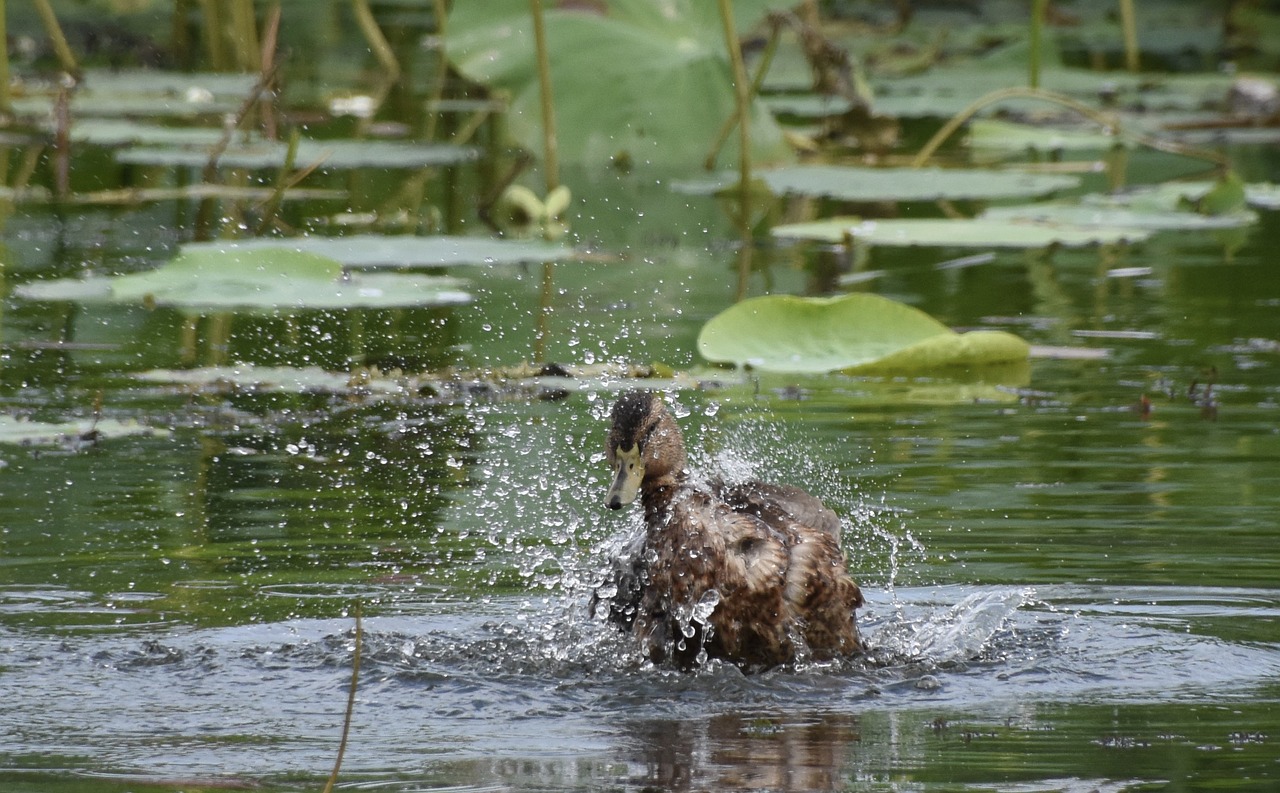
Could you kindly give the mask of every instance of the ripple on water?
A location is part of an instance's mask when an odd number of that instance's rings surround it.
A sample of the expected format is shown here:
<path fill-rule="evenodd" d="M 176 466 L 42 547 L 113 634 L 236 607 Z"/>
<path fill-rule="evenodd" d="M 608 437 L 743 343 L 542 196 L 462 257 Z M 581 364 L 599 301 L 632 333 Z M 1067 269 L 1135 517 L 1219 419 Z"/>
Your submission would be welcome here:
<path fill-rule="evenodd" d="M 1040 701 L 1079 703 L 1213 701 L 1244 695 L 1280 676 L 1280 651 L 1275 643 L 1235 640 L 1211 633 L 1218 619 L 1272 621 L 1280 605 L 1275 593 L 1251 590 L 954 586 L 871 593 L 864 622 L 872 652 L 867 658 L 835 663 L 806 663 L 749 676 L 720 663 L 691 674 L 651 666 L 625 637 L 587 616 L 579 598 L 501 599 L 471 604 L 414 602 L 412 613 L 395 614 L 396 600 L 384 596 L 379 613 L 365 619 L 351 770 L 397 768 L 431 757 L 536 756 L 590 753 L 627 724 L 770 712 L 845 714 L 947 707 L 978 714 Z M 161 772 L 277 773 L 326 767 L 342 714 L 356 645 L 351 620 L 298 620 L 289 622 L 204 629 L 138 629 L 32 638 L 19 631 L 6 632 L 4 659 L 9 706 L 0 715 L 0 730 L 17 737 L 13 751 L 59 749 L 95 757 L 105 749 Z M 48 728 L 32 724 L 19 713 L 46 713 Z M 155 744 L 155 724 L 161 724 L 174 740 Z M 234 759 L 216 747 L 238 747 Z"/>

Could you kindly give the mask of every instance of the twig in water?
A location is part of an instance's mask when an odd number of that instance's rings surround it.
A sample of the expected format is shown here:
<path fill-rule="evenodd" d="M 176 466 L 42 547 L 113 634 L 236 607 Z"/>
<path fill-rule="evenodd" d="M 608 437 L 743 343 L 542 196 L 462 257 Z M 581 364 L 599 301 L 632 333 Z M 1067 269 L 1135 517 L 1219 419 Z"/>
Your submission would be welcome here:
<path fill-rule="evenodd" d="M 342 732 L 335 763 L 325 787 L 322 793 L 332 793 L 338 777 L 348 741 L 355 703 L 359 674 L 362 646 L 362 635 L 361 606 L 360 601 L 356 600 L 353 605 L 353 612 L 355 623 L 354 645 L 352 674 Z"/>

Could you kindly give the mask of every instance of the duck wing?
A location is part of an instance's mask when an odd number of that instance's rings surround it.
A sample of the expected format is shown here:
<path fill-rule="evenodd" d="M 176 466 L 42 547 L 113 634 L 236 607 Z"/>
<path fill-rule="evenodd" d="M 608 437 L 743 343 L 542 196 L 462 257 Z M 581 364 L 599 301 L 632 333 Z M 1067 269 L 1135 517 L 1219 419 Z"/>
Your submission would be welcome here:
<path fill-rule="evenodd" d="M 720 483 L 719 494 L 726 504 L 736 511 L 752 515 L 775 527 L 797 525 L 828 533 L 837 540 L 842 532 L 839 516 L 820 500 L 802 489 L 791 485 L 780 485 L 754 480 L 744 482 L 733 484 Z"/>

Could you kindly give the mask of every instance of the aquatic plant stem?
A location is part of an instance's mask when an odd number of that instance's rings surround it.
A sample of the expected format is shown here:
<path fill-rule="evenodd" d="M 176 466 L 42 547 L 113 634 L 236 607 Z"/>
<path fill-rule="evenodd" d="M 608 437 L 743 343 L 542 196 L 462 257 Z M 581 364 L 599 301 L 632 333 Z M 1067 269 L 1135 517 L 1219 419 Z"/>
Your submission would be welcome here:
<path fill-rule="evenodd" d="M 204 21 L 202 28 L 204 32 L 206 48 L 212 69 L 216 71 L 225 71 L 227 67 L 227 61 L 221 9 L 221 3 L 217 0 L 200 0 L 202 13 Z"/>
<path fill-rule="evenodd" d="M 1033 0 L 1031 12 L 1030 27 L 1029 62 L 1029 86 L 1034 89 L 1039 88 L 1041 64 L 1043 27 L 1047 4 L 1047 0 Z"/>
<path fill-rule="evenodd" d="M 351 0 L 357 24 L 365 38 L 375 58 L 385 71 L 384 78 L 388 85 L 395 83 L 400 77 L 401 69 L 394 52 L 378 25 L 367 0 Z"/>
<path fill-rule="evenodd" d="M 736 106 L 739 119 L 739 141 L 741 149 L 739 159 L 740 180 L 739 184 L 743 197 L 745 218 L 745 203 L 751 176 L 749 107 L 750 103 L 750 89 L 733 14 L 732 0 L 718 0 L 721 17 L 734 80 Z"/>
<path fill-rule="evenodd" d="M 780 26 L 773 26 L 750 87 L 749 101 L 753 101 L 759 92 L 777 49 L 781 31 Z M 740 112 L 735 103 L 735 112 L 724 121 L 708 154 L 704 161 L 704 169 L 713 170 L 720 151 L 734 127 L 740 120 Z"/>
<path fill-rule="evenodd" d="M 448 35 L 447 23 L 448 11 L 445 0 L 433 0 L 433 13 L 436 26 L 436 54 L 439 60 L 439 68 L 437 78 L 432 87 L 427 105 L 430 111 L 426 113 L 424 137 L 427 141 L 435 140 L 436 128 L 441 114 L 435 108 L 443 98 L 449 74 L 449 66 L 446 54 Z"/>
<path fill-rule="evenodd" d="M 275 66 L 281 16 L 281 3 L 277 0 L 268 12 L 264 26 L 258 70 L 260 75 L 274 71 Z M 278 90 L 277 80 L 273 79 L 264 84 L 265 89 L 260 95 L 260 119 L 265 137 L 269 140 L 278 140 L 277 102 Z"/>
<path fill-rule="evenodd" d="M 322 793 L 332 793 L 338 778 L 348 742 L 356 698 L 359 676 L 363 639 L 360 601 L 356 600 L 353 604 L 353 613 L 355 621 L 354 646 L 352 664 L 352 673 L 341 737 L 334 766 Z"/>
<path fill-rule="evenodd" d="M 80 74 L 78 65 L 65 37 L 49 0 L 33 0 L 35 8 L 50 39 L 62 69 L 78 79 Z"/>
<path fill-rule="evenodd" d="M 1136 27 L 1136 17 L 1134 0 L 1119 0 L 1120 14 L 1124 40 L 1126 67 L 1128 71 L 1136 73 L 1139 69 L 1140 60 Z"/>
<path fill-rule="evenodd" d="M 231 5 L 230 9 L 238 66 L 242 71 L 255 72 L 261 69 L 261 53 L 256 26 L 253 0 L 238 0 Z"/>
<path fill-rule="evenodd" d="M 1021 87 L 1011 87 L 990 92 L 971 103 L 954 116 L 928 141 L 911 161 L 911 167 L 922 167 L 945 141 L 980 110 L 989 105 L 1011 98 L 1025 98 L 1038 99 L 1066 107 L 1113 131 L 1119 137 L 1124 137 L 1152 149 L 1203 160 L 1225 167 L 1229 164 L 1225 156 L 1215 152 L 1159 139 L 1147 134 L 1130 132 L 1121 127 L 1118 120 L 1068 96 L 1041 89 Z"/>
<path fill-rule="evenodd" d="M 530 0 L 534 37 L 536 61 L 539 81 L 543 127 L 544 161 L 544 176 L 547 195 L 559 186 L 558 161 L 558 145 L 555 118 L 553 89 L 551 79 L 542 4 L 541 0 Z"/>
<path fill-rule="evenodd" d="M 12 105 L 10 89 L 10 75 L 8 61 L 8 56 L 6 18 L 5 0 L 0 0 L 0 113 L 8 114 L 12 112 Z"/>

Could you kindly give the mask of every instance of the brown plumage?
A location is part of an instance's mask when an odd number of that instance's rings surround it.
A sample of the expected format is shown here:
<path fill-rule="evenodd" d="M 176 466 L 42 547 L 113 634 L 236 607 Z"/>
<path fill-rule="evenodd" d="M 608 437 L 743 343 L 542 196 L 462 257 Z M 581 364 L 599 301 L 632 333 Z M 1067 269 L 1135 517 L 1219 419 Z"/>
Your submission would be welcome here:
<path fill-rule="evenodd" d="M 606 590 L 597 594 L 593 608 L 607 598 L 610 618 L 637 636 L 655 663 L 670 657 L 685 668 L 696 664 L 703 648 L 707 657 L 721 657 L 749 670 L 793 661 L 803 649 L 818 660 L 850 655 L 862 649 L 854 612 L 864 602 L 839 546 L 840 519 L 819 500 L 798 488 L 753 481 L 731 486 L 720 481 L 696 482 L 689 474 L 680 430 L 661 398 L 643 390 L 624 393 L 614 405 L 606 452 L 615 474 L 605 504 L 615 510 L 639 497 L 645 510 L 645 531 L 618 566 Z"/>

